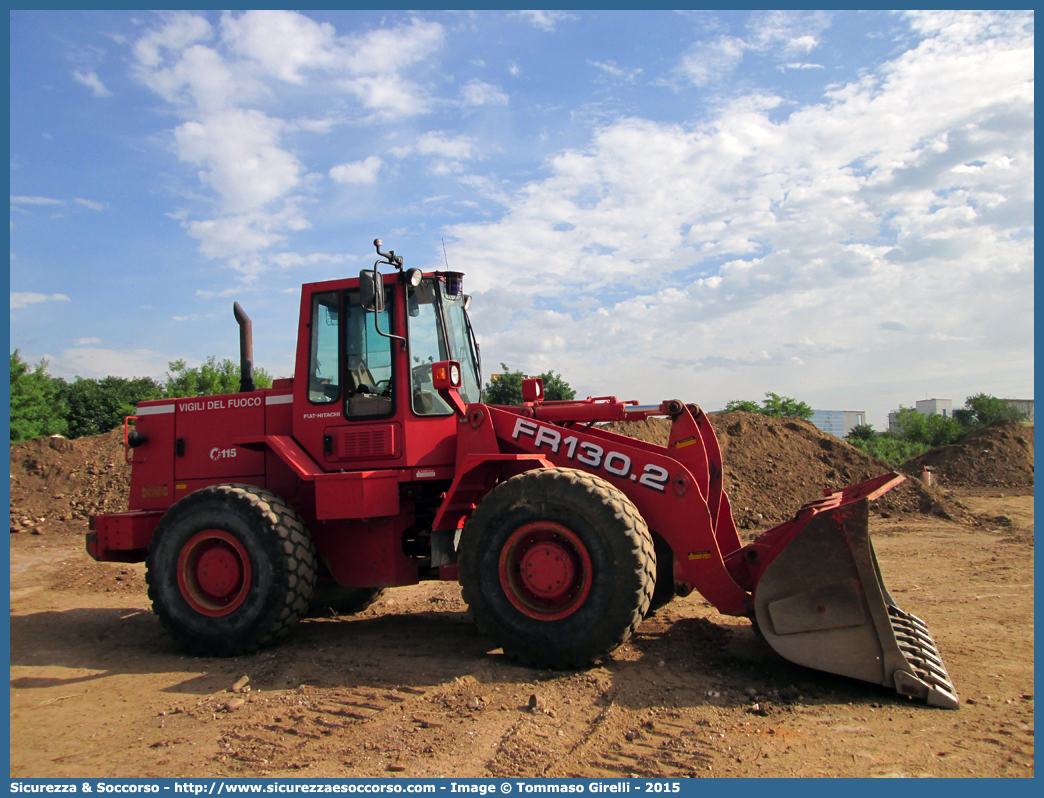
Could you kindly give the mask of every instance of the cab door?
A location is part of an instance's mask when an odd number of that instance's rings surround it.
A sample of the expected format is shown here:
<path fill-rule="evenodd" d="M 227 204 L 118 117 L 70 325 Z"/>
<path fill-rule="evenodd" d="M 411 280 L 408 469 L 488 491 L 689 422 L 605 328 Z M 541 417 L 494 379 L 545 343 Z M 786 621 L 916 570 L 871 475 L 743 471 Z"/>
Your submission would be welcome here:
<path fill-rule="evenodd" d="M 398 387 L 395 372 L 396 341 L 380 334 L 374 325 L 374 314 L 363 310 L 358 287 L 312 292 L 308 312 L 308 344 L 305 367 L 302 412 L 295 422 L 295 437 L 316 461 L 331 471 L 396 468 L 403 453 L 403 427 L 396 417 Z M 393 286 L 387 286 L 385 310 L 377 314 L 376 322 L 382 332 L 389 332 L 395 322 Z"/>

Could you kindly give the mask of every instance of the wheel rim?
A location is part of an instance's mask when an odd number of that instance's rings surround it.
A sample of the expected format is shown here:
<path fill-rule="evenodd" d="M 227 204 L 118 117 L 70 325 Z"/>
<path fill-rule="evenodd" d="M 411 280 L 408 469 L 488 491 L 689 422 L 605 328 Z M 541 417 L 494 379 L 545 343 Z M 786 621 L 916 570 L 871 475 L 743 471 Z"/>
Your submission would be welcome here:
<path fill-rule="evenodd" d="M 252 575 L 248 553 L 236 537 L 222 530 L 209 529 L 198 533 L 191 538 L 182 549 L 178 563 L 178 582 L 182 595 L 194 610 L 210 617 L 217 617 L 230 614 L 243 604 L 249 591 Z"/>
<path fill-rule="evenodd" d="M 582 606 L 591 589 L 592 569 L 590 557 L 583 543 L 575 533 L 560 524 L 542 521 L 524 525 L 511 534 L 501 552 L 499 567 L 501 585 L 510 602 L 521 612 L 532 618 L 549 621 L 557 620 L 570 616 Z"/>

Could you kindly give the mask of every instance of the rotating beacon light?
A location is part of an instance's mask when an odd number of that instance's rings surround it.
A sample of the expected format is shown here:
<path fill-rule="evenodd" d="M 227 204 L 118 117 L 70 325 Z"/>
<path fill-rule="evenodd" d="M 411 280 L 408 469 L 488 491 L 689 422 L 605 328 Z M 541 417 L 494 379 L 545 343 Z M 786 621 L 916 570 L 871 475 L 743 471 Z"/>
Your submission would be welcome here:
<path fill-rule="evenodd" d="M 462 293 L 463 273 L 459 272 L 444 272 L 445 282 L 445 292 L 447 296 L 452 299 L 458 299 Z"/>

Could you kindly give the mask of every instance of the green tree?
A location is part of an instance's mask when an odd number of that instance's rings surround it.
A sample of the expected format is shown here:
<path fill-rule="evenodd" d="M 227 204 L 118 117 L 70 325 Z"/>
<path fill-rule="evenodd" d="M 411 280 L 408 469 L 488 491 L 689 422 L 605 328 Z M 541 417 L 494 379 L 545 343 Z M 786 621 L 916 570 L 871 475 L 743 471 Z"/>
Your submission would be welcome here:
<path fill-rule="evenodd" d="M 811 418 L 814 413 L 813 409 L 807 404 L 789 397 L 784 397 L 772 392 L 767 392 L 760 406 L 756 401 L 746 400 L 730 400 L 726 405 L 724 412 L 742 411 L 777 417 L 789 417 L 807 420 Z"/>
<path fill-rule="evenodd" d="M 520 371 L 511 372 L 505 364 L 501 363 L 502 372 L 498 375 L 497 379 L 491 379 L 483 389 L 483 401 L 488 404 L 521 406 L 522 402 L 522 381 L 525 375 Z M 543 380 L 545 397 L 549 400 L 570 400 L 575 398 L 576 393 L 563 378 L 561 374 L 555 374 L 552 369 L 538 376 Z"/>
<path fill-rule="evenodd" d="M 905 441 L 922 444 L 930 448 L 953 444 L 969 432 L 957 419 L 936 414 L 928 415 L 917 412 L 915 409 L 901 406 L 895 421 L 897 429 L 893 436 Z"/>
<path fill-rule="evenodd" d="M 21 359 L 17 348 L 10 356 L 10 438 L 12 443 L 54 434 L 63 434 L 68 430 L 65 418 L 65 407 L 62 401 L 61 392 L 64 381 L 50 376 L 47 372 L 47 361 L 42 359 L 33 367 Z"/>
<path fill-rule="evenodd" d="M 814 411 L 807 403 L 788 397 L 784 397 L 772 392 L 767 392 L 763 401 L 764 408 L 760 411 L 765 415 L 776 417 L 787 417 L 808 420 L 814 415 Z"/>
<path fill-rule="evenodd" d="M 1007 420 L 1017 421 L 1022 419 L 1022 414 L 1004 400 L 984 393 L 981 393 L 967 397 L 964 408 L 955 410 L 953 416 L 965 428 L 970 431 L 996 421 Z"/>
<path fill-rule="evenodd" d="M 239 364 L 229 359 L 218 362 L 215 356 L 209 356 L 205 362 L 198 367 L 188 367 L 183 358 L 169 363 L 162 394 L 168 398 L 176 398 L 237 393 L 240 387 L 241 370 Z M 272 378 L 264 368 L 254 367 L 254 382 L 256 388 L 269 388 L 272 384 Z"/>
<path fill-rule="evenodd" d="M 62 395 L 65 406 L 69 437 L 74 438 L 101 434 L 122 425 L 125 416 L 133 415 L 139 401 L 160 398 L 162 394 L 162 386 L 152 378 L 146 377 L 130 379 L 110 376 L 99 379 L 89 379 L 77 378 L 72 384 L 63 384 Z"/>
<path fill-rule="evenodd" d="M 861 440 L 864 441 L 874 440 L 879 435 L 871 424 L 860 424 L 853 427 L 845 436 L 846 440 L 851 441 Z"/>

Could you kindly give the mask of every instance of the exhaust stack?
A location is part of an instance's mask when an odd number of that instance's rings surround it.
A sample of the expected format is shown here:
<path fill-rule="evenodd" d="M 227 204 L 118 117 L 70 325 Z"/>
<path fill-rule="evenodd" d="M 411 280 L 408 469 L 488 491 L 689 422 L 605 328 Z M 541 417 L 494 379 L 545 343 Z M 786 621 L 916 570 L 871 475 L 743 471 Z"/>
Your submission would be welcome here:
<path fill-rule="evenodd" d="M 253 374 L 252 325 L 250 319 L 237 302 L 234 302 L 234 313 L 236 320 L 240 327 L 240 349 L 241 373 L 240 392 L 251 392 L 255 390 Z"/>

